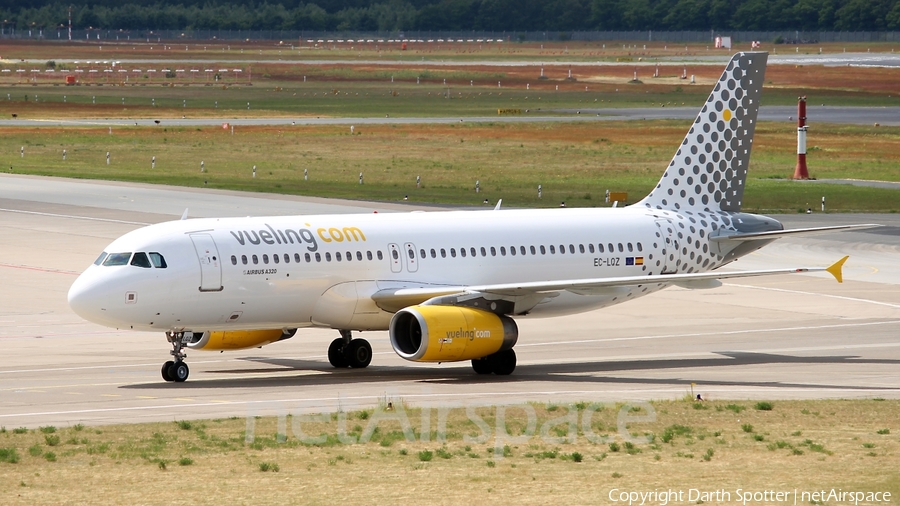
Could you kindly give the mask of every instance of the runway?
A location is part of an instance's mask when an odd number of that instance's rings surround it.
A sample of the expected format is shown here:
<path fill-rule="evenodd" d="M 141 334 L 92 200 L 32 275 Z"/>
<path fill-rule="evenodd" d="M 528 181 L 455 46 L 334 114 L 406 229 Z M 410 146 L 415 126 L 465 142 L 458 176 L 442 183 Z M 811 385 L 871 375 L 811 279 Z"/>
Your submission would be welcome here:
<path fill-rule="evenodd" d="M 748 269 L 826 265 L 849 253 L 843 285 L 819 274 L 734 280 L 717 289 L 692 291 L 676 288 L 603 310 L 558 319 L 519 319 L 518 369 L 511 377 L 476 377 L 467 363 L 424 365 L 407 362 L 394 355 L 385 332 L 366 333 L 376 355 L 366 370 L 333 370 L 324 354 L 336 331 L 302 330 L 291 340 L 258 349 L 228 353 L 190 352 L 191 378 L 184 384 L 163 383 L 158 370 L 170 350 L 162 334 L 119 331 L 84 322 L 67 308 L 66 292 L 77 275 L 116 237 L 143 224 L 178 219 L 187 206 L 191 217 L 300 213 L 391 212 L 417 210 L 415 206 L 384 204 L 6 175 L 0 177 L 0 334 L 5 359 L 0 366 L 0 427 L 116 423 L 279 414 L 301 410 L 328 411 L 370 406 L 386 397 L 417 405 L 454 405 L 532 401 L 621 401 L 680 398 L 692 390 L 710 399 L 856 398 L 863 397 L 900 398 L 900 264 L 900 217 L 893 215 L 789 215 L 778 217 L 788 228 L 846 223 L 882 223 L 883 229 L 780 241 L 740 261 L 735 268 Z"/>

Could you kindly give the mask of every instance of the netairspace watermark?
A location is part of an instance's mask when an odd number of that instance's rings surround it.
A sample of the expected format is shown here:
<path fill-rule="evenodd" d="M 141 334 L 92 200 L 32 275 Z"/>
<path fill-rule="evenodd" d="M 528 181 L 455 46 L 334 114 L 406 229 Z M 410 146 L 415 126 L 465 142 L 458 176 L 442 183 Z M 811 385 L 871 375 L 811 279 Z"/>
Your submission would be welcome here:
<path fill-rule="evenodd" d="M 400 427 L 406 442 L 429 442 L 433 435 L 436 442 L 446 443 L 448 417 L 452 412 L 463 413 L 476 430 L 476 434 L 464 434 L 463 441 L 467 444 L 493 444 L 495 459 L 503 459 L 505 446 L 526 444 L 535 437 L 547 445 L 575 444 L 580 436 L 594 444 L 606 444 L 614 441 L 617 436 L 625 442 L 636 444 L 651 442 L 651 436 L 636 435 L 639 424 L 656 422 L 656 411 L 649 402 L 637 401 L 619 405 L 616 417 L 616 435 L 597 435 L 592 426 L 595 413 L 605 408 L 618 406 L 612 403 L 555 404 L 565 410 L 565 414 L 545 421 L 538 426 L 538 417 L 534 406 L 526 403 L 512 404 L 501 404 L 482 402 L 468 402 L 452 405 L 423 403 L 417 406 L 420 424 L 417 438 L 404 403 L 386 401 L 400 396 L 386 396 L 368 416 L 365 427 L 359 435 L 347 429 L 348 413 L 364 407 L 343 399 L 336 415 L 336 433 L 331 435 L 342 444 L 367 444 L 381 426 Z M 303 428 L 313 424 L 330 424 L 333 420 L 331 413 L 322 412 L 322 406 L 302 401 L 291 409 L 279 402 L 251 404 L 246 417 L 245 443 L 253 444 L 256 434 L 256 417 L 264 414 L 277 416 L 276 440 L 282 444 L 289 437 L 288 419 L 290 419 L 290 432 L 304 445 L 322 445 L 328 441 L 329 434 L 310 434 Z M 524 422 L 524 430 L 510 432 L 508 422 Z M 485 410 L 493 415 L 493 426 L 484 419 L 490 419 Z M 436 416 L 436 431 L 432 425 L 432 416 Z"/>
<path fill-rule="evenodd" d="M 792 505 L 818 503 L 841 504 L 886 504 L 892 502 L 892 492 L 876 491 L 858 491 L 835 488 L 815 490 L 749 490 L 738 488 L 731 490 L 722 489 L 704 490 L 694 488 L 684 489 L 651 490 L 639 491 L 614 488 L 609 491 L 608 498 L 610 502 L 630 506 L 666 506 L 674 504 L 696 504 L 700 503 L 739 504 L 744 506 L 752 504 L 788 504 Z"/>

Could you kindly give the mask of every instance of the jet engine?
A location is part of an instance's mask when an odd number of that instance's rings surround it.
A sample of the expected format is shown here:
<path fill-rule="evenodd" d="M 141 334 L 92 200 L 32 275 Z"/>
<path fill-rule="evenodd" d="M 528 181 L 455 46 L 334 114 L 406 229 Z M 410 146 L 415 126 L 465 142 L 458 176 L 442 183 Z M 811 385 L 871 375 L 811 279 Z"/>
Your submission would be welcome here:
<path fill-rule="evenodd" d="M 402 358 L 416 362 L 441 362 L 479 359 L 500 351 L 511 349 L 516 343 L 518 335 L 517 326 L 511 318 L 486 311 L 466 307 L 431 305 L 420 305 L 404 308 L 395 314 L 390 323 L 390 338 L 393 349 Z"/>
<path fill-rule="evenodd" d="M 193 332 L 186 346 L 193 349 L 212 350 L 235 350 L 258 347 L 275 342 L 288 339 L 296 333 L 296 329 L 270 329 L 266 330 L 245 330 Z"/>

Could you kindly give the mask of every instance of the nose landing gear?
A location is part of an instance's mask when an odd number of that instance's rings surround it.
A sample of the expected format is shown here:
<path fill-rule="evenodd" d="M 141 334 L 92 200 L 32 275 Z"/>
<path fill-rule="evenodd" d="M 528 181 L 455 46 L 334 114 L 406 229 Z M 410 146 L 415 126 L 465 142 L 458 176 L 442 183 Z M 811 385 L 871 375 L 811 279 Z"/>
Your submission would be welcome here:
<path fill-rule="evenodd" d="M 175 360 L 171 360 L 164 363 L 161 369 L 161 375 L 164 380 L 168 382 L 183 382 L 189 377 L 189 367 L 183 360 L 188 356 L 182 351 L 190 336 L 185 336 L 185 332 L 166 332 L 166 337 L 173 349 L 170 353 Z"/>
<path fill-rule="evenodd" d="M 370 344 L 364 339 L 352 339 L 350 330 L 340 330 L 341 337 L 333 340 L 328 349 L 328 357 L 330 364 L 336 368 L 365 368 L 370 364 L 372 357 L 372 350 Z"/>

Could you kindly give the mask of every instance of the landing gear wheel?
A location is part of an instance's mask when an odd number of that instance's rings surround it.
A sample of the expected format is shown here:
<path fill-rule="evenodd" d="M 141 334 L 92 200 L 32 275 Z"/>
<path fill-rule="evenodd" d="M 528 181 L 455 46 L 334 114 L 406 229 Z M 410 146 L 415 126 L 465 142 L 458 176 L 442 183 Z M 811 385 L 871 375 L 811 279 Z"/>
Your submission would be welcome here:
<path fill-rule="evenodd" d="M 344 342 L 343 338 L 337 338 L 330 343 L 328 350 L 328 359 L 332 366 L 336 368 L 345 368 L 349 366 L 349 362 L 343 353 L 344 346 Z"/>
<path fill-rule="evenodd" d="M 184 382 L 188 378 L 189 374 L 189 367 L 185 362 L 179 361 L 173 364 L 168 370 L 169 376 L 176 382 Z"/>
<path fill-rule="evenodd" d="M 169 373 L 169 369 L 174 365 L 174 361 L 168 361 L 163 364 L 161 369 L 161 373 L 162 377 L 165 381 L 170 382 L 174 381 L 174 379 Z"/>
<path fill-rule="evenodd" d="M 372 357 L 372 350 L 370 344 L 364 339 L 353 339 L 344 349 L 344 355 L 351 368 L 365 368 L 370 364 Z"/>
<path fill-rule="evenodd" d="M 515 369 L 516 365 L 516 355 L 513 349 L 501 351 L 487 357 L 489 358 L 492 366 L 494 374 L 503 376 L 511 374 Z"/>
<path fill-rule="evenodd" d="M 480 375 L 484 375 L 491 374 L 493 371 L 491 360 L 486 357 L 479 359 L 474 359 L 471 361 L 473 370 Z"/>

